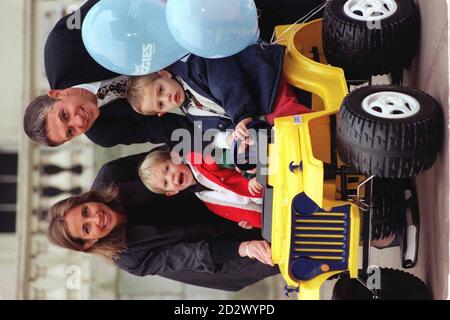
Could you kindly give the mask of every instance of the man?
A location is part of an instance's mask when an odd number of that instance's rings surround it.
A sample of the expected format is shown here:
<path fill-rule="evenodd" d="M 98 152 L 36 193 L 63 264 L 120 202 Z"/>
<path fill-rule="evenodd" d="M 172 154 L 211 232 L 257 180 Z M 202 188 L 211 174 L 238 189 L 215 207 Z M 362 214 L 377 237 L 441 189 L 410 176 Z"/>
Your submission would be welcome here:
<path fill-rule="evenodd" d="M 101 146 L 108 147 L 120 144 L 127 144 L 148 142 L 172 144 L 170 137 L 174 129 L 181 128 L 192 130 L 192 124 L 182 116 L 172 115 L 167 119 L 160 119 L 156 117 L 142 116 L 134 112 L 124 97 L 124 90 L 126 86 L 126 77 L 116 74 L 102 67 L 91 58 L 84 47 L 81 37 L 81 29 L 69 29 L 68 20 L 71 16 L 66 16 L 59 21 L 51 32 L 47 40 L 45 48 L 45 67 L 51 90 L 48 95 L 39 97 L 30 104 L 25 113 L 24 120 L 24 129 L 28 136 L 40 144 L 52 146 L 59 145 L 83 133 L 95 143 Z M 99 1 L 89 0 L 79 9 L 82 21 L 90 8 Z"/>
<path fill-rule="evenodd" d="M 24 118 L 24 129 L 28 136 L 38 143 L 51 146 L 59 145 L 83 133 L 91 140 L 100 146 L 109 147 L 119 144 L 127 144 L 148 142 L 157 143 L 165 143 L 172 146 L 178 142 L 171 142 L 172 132 L 178 128 L 184 128 L 192 132 L 192 124 L 184 117 L 172 113 L 160 120 L 155 116 L 143 116 L 134 112 L 124 97 L 124 91 L 126 78 L 104 68 L 93 60 L 83 45 L 80 27 L 71 29 L 70 15 L 61 19 L 50 33 L 45 46 L 45 67 L 51 90 L 47 97 L 42 96 L 35 99 L 26 110 Z M 260 13 L 260 26 L 263 38 L 268 41 L 270 32 L 276 24 L 292 22 L 320 4 L 324 0 L 307 0 L 303 1 L 289 0 L 276 1 L 255 0 Z M 91 7 L 99 0 L 89 0 L 80 9 L 79 13 L 82 21 Z"/>
<path fill-rule="evenodd" d="M 40 96 L 31 103 L 26 110 L 24 118 L 24 130 L 29 137 L 40 144 L 50 146 L 60 145 L 83 133 L 96 144 L 105 147 L 109 147 L 119 144 L 126 144 L 150 142 L 157 144 L 162 143 L 172 146 L 179 142 L 170 141 L 172 133 L 175 129 L 182 128 L 192 131 L 192 125 L 188 119 L 182 116 L 171 114 L 167 118 L 159 119 L 155 116 L 143 116 L 136 113 L 125 99 L 120 98 L 104 105 L 98 97 L 91 91 L 78 86 L 71 88 L 50 90 L 47 95 Z"/>

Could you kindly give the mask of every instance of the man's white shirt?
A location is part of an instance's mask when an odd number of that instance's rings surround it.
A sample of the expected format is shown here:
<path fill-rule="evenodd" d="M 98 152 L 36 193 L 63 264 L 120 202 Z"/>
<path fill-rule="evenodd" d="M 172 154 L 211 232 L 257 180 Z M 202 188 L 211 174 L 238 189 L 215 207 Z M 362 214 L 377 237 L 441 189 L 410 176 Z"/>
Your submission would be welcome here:
<path fill-rule="evenodd" d="M 89 91 L 95 95 L 97 96 L 99 89 L 108 84 L 113 82 L 126 80 L 130 77 L 122 75 L 114 78 L 102 81 L 94 82 L 85 84 L 81 84 L 73 87 L 74 88 L 81 88 Z M 100 107 L 109 103 L 121 97 L 119 97 L 115 94 L 112 92 L 108 92 L 104 99 L 101 99 L 97 98 L 97 105 Z"/>

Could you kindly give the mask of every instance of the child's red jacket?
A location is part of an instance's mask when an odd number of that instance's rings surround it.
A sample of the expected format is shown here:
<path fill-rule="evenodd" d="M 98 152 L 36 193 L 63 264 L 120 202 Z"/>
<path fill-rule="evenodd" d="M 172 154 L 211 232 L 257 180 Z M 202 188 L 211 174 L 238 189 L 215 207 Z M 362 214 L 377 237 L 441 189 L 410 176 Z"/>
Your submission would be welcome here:
<path fill-rule="evenodd" d="M 262 218 L 261 214 L 262 208 L 262 192 L 252 196 L 248 189 L 249 180 L 233 169 L 222 168 L 214 162 L 213 158 L 209 156 L 204 158 L 200 153 L 195 153 L 191 152 L 186 158 L 197 182 L 210 190 L 195 193 L 206 205 L 211 211 L 224 218 L 238 222 L 245 220 L 254 227 L 261 228 L 262 222 Z"/>

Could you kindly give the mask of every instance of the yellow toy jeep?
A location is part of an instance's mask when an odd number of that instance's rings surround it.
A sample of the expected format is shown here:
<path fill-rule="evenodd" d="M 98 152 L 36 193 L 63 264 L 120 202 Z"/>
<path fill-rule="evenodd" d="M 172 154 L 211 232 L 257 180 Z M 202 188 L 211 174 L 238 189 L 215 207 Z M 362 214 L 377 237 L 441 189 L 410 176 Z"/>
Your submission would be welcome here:
<path fill-rule="evenodd" d="M 335 298 L 429 298 L 429 291 L 421 280 L 403 271 L 386 269 L 368 271 L 370 241 L 374 234 L 388 233 L 396 230 L 377 231 L 376 216 L 386 217 L 401 212 L 400 227 L 403 231 L 403 267 L 412 267 L 416 264 L 419 226 L 417 200 L 412 176 L 430 167 L 434 161 L 442 140 L 442 112 L 434 99 L 419 90 L 396 86 L 370 86 L 361 88 L 349 94 L 343 70 L 327 64 L 322 45 L 322 19 L 303 24 L 276 27 L 278 42 L 287 46 L 284 64 L 284 72 L 290 84 L 312 94 L 312 113 L 277 118 L 269 138 L 268 157 L 264 162 L 259 158 L 258 179 L 265 184 L 263 223 L 263 235 L 272 245 L 272 256 L 287 284 L 285 292 L 298 291 L 298 299 L 318 299 L 322 283 L 331 277 L 341 277 L 335 288 Z M 363 256 L 360 262 L 359 249 L 363 241 Z M 356 297 L 341 292 L 359 293 Z M 375 189 L 384 189 L 380 197 Z M 388 282 L 396 284 L 394 289 L 388 286 Z"/>

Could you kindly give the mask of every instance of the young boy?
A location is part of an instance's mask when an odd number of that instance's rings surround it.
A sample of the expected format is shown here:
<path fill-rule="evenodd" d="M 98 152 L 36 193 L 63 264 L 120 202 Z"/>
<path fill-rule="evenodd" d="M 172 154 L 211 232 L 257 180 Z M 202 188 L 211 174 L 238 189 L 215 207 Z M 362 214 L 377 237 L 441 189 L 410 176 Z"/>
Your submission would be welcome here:
<path fill-rule="evenodd" d="M 169 151 L 156 151 L 148 154 L 138 169 L 140 177 L 146 187 L 154 193 L 172 196 L 183 190 L 189 189 L 197 195 L 211 211 L 224 218 L 238 222 L 240 226 L 261 228 L 262 196 L 262 186 L 253 178 L 249 180 L 233 169 L 223 168 L 216 164 L 211 157 L 203 157 L 198 153 L 190 153 L 186 156 L 187 164 L 173 162 Z"/>
<path fill-rule="evenodd" d="M 282 74 L 282 69 L 285 47 L 278 45 L 263 46 L 253 45 L 233 56 L 220 59 L 201 59 L 193 55 L 189 56 L 189 63 L 178 62 L 164 70 L 149 75 L 129 78 L 127 93 L 128 100 L 136 112 L 146 115 L 157 115 L 161 116 L 178 108 L 192 121 L 202 121 L 203 130 L 216 128 L 222 131 L 229 128 L 234 128 L 236 137 L 242 140 L 248 136 L 247 125 L 254 120 L 261 118 L 272 125 L 275 117 L 305 113 L 311 111 L 298 102 L 293 90 L 287 83 Z"/>

